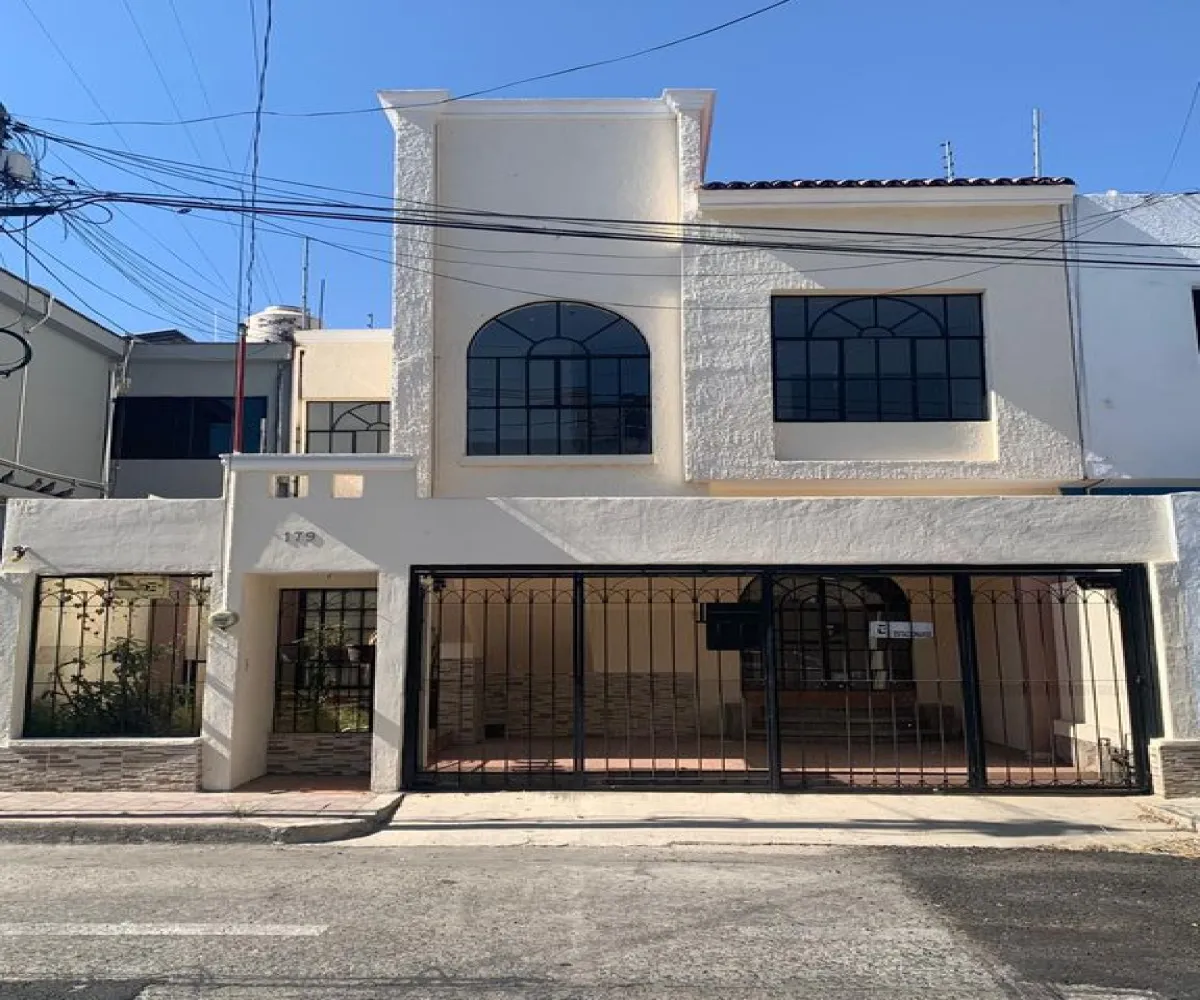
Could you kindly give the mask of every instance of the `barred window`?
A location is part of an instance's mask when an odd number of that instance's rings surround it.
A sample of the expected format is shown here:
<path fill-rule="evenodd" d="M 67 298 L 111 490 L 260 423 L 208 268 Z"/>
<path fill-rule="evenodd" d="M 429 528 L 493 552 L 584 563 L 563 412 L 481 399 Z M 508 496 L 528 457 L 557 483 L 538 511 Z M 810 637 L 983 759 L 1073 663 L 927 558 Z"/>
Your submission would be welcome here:
<path fill-rule="evenodd" d="M 982 303 L 979 294 L 951 295 L 841 296 L 793 295 L 777 296 L 772 299 L 772 325 L 775 419 L 780 422 L 974 421 L 988 419 L 983 342 Z"/>
<path fill-rule="evenodd" d="M 645 339 L 632 323 L 611 311 L 582 303 L 547 301 L 519 307 L 491 320 L 476 333 L 468 350 L 467 395 L 467 455 L 570 455 L 649 454 L 651 449 L 650 359 Z"/>
<path fill-rule="evenodd" d="M 307 404 L 305 449 L 307 453 L 338 454 L 361 453 L 387 453 L 389 449 L 390 419 L 390 403 L 367 401 L 362 402 L 348 401 L 344 402 L 311 402 Z"/>

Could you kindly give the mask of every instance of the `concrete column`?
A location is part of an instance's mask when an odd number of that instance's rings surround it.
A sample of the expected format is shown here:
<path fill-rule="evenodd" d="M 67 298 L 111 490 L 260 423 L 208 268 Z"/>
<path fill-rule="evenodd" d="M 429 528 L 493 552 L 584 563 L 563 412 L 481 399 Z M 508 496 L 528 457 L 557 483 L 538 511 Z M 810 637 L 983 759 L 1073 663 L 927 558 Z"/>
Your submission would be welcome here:
<path fill-rule="evenodd" d="M 407 567 L 394 572 L 380 573 L 378 584 L 378 628 L 374 685 L 371 786 L 373 791 L 384 792 L 395 791 L 401 787 L 405 705 L 405 683 L 408 649 L 409 601 L 410 579 Z"/>
<path fill-rule="evenodd" d="M 1151 762 L 1155 791 L 1169 797 L 1200 796 L 1200 493 L 1182 493 L 1169 496 L 1177 553 L 1177 563 L 1156 566 L 1152 575 L 1158 642 L 1159 685 L 1161 694 L 1164 737 L 1151 743 Z"/>
<path fill-rule="evenodd" d="M 0 573 L 0 743 L 21 736 L 24 722 L 25 694 L 28 680 L 30 640 L 35 612 L 36 588 L 36 576 L 32 573 Z"/>

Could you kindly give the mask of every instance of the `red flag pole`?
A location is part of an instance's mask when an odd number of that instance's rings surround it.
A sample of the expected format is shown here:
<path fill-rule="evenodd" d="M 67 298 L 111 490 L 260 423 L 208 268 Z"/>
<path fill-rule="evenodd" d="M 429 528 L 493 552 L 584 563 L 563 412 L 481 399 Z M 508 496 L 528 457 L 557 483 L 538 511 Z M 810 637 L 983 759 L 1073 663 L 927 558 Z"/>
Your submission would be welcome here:
<path fill-rule="evenodd" d="M 243 452 L 244 438 L 243 428 L 244 422 L 245 380 L 245 373 L 247 342 L 247 328 L 245 323 L 239 323 L 236 362 L 234 409 L 234 423 L 232 437 L 232 449 L 235 454 Z"/>

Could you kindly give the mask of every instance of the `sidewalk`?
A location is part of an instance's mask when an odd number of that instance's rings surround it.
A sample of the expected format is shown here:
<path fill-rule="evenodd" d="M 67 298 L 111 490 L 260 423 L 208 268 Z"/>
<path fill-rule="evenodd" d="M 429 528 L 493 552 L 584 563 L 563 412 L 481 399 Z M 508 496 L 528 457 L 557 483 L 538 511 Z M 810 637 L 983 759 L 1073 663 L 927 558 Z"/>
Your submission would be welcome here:
<path fill-rule="evenodd" d="M 409 794 L 385 829 L 354 842 L 358 846 L 549 846 L 667 847 L 719 845 L 756 846 L 842 845 L 853 846 L 1001 847 L 1181 851 L 1200 856 L 1200 840 L 1180 815 L 1166 813 L 1160 799 L 1132 796 L 1047 795 L 833 794 L 556 792 Z"/>
<path fill-rule="evenodd" d="M 939 847 L 1008 847 L 1185 852 L 1200 857 L 1200 800 L 1169 800 L 1132 796 L 1044 795 L 982 795 L 776 794 L 729 792 L 530 792 L 374 794 L 353 783 L 330 787 L 330 779 L 265 779 L 231 793 L 76 793 L 22 792 L 0 793 L 0 842 L 48 843 L 247 842 L 294 844 L 345 840 L 360 847 L 567 846 L 642 847 L 728 846 L 761 847 L 817 845 Z"/>
<path fill-rule="evenodd" d="M 316 843 L 362 836 L 385 825 L 402 797 L 399 793 L 379 795 L 352 787 L 307 787 L 307 782 L 254 782 L 238 791 L 225 793 L 95 792 L 66 793 L 44 792 L 0 792 L 0 842 L 48 843 L 243 842 L 286 843 Z"/>

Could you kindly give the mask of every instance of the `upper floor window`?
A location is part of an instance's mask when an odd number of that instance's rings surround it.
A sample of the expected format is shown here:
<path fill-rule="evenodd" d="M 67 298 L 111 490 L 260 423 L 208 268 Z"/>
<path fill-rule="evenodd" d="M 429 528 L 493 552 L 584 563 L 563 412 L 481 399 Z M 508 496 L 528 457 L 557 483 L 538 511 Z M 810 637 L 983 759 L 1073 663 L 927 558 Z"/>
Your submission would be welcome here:
<path fill-rule="evenodd" d="M 988 419 L 984 361 L 981 295 L 964 294 L 861 296 L 791 295 L 774 297 L 772 307 L 775 420 L 782 422 L 968 421 Z"/>
<path fill-rule="evenodd" d="M 588 455 L 649 454 L 651 449 L 650 359 L 645 338 L 631 322 L 606 309 L 575 302 L 541 302 L 513 309 L 488 322 L 475 335 L 468 350 L 467 395 L 467 455 Z"/>
<path fill-rule="evenodd" d="M 154 397 L 122 396 L 116 402 L 114 436 L 114 459 L 123 460 L 213 459 L 232 451 L 235 402 L 231 397 Z M 243 422 L 243 450 L 248 454 L 262 451 L 268 408 L 267 397 L 248 397 L 244 399 Z"/>
<path fill-rule="evenodd" d="M 342 454 L 357 453 L 387 453 L 390 449 L 390 404 L 386 402 L 366 401 L 345 401 L 341 402 L 308 402 L 306 412 L 305 452 Z"/>

